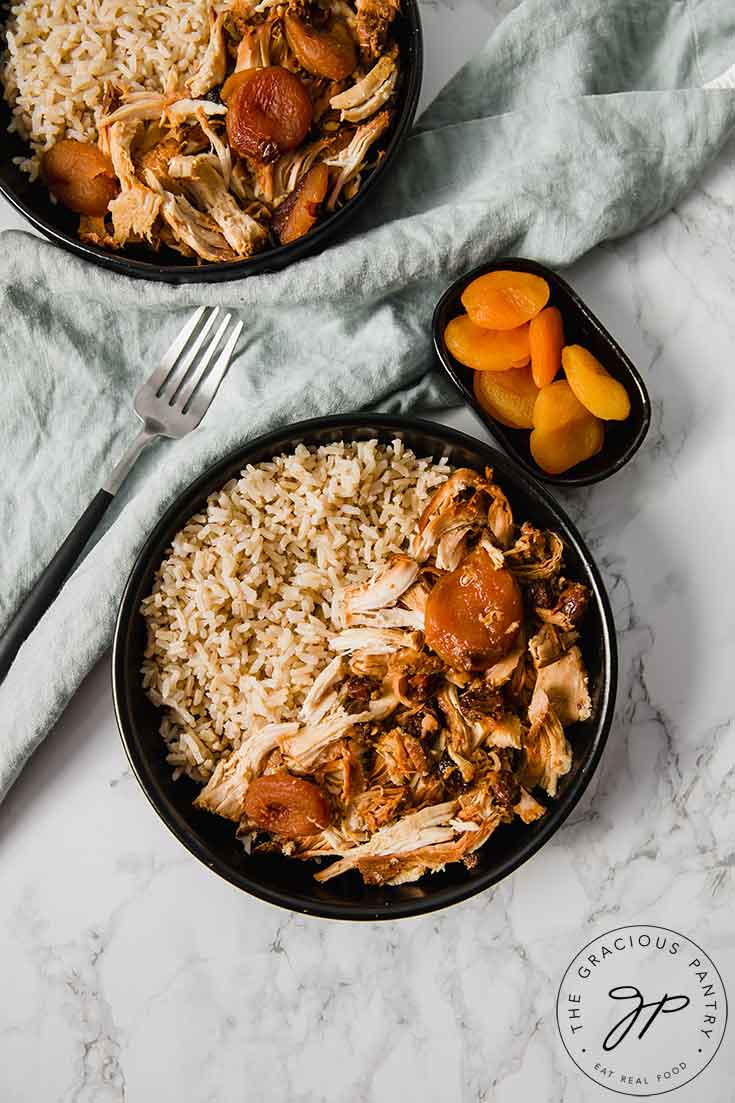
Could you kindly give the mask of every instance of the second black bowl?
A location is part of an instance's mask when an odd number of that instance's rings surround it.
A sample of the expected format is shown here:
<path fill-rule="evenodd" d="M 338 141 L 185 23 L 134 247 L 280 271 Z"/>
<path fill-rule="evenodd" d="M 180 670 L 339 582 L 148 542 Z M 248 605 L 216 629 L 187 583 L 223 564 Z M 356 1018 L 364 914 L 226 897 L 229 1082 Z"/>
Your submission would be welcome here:
<path fill-rule="evenodd" d="M 440 363 L 467 403 L 511 456 L 536 478 L 553 485 L 571 487 L 589 485 L 606 479 L 627 464 L 640 447 L 649 429 L 651 414 L 650 400 L 643 380 L 620 346 L 566 281 L 550 269 L 534 261 L 520 258 L 500 258 L 479 266 L 456 280 L 441 297 L 435 309 L 432 325 L 434 347 Z M 447 349 L 444 333 L 449 320 L 465 312 L 460 299 L 468 285 L 479 276 L 502 269 L 530 272 L 547 280 L 551 293 L 548 305 L 556 306 L 562 315 L 566 344 L 580 344 L 589 350 L 614 378 L 624 383 L 632 408 L 629 416 L 624 422 L 606 422 L 604 446 L 599 454 L 560 475 L 549 475 L 537 465 L 530 452 L 530 430 L 509 428 L 492 417 L 479 403 L 473 389 L 473 370 L 458 362 Z"/>
<path fill-rule="evenodd" d="M 230 883 L 264 900 L 303 913 L 330 918 L 372 920 L 414 916 L 453 904 L 492 886 L 530 858 L 558 830 L 589 784 L 606 742 L 613 715 L 617 674 L 616 641 L 612 614 L 599 572 L 574 525 L 553 499 L 510 460 L 484 444 L 439 425 L 415 419 L 372 415 L 348 415 L 302 422 L 266 435 L 225 457 L 184 491 L 159 521 L 138 556 L 122 597 L 113 642 L 113 695 L 118 724 L 130 763 L 143 789 L 162 821 L 193 855 Z M 567 574 L 589 586 L 592 596 L 580 642 L 588 668 L 593 709 L 591 719 L 568 730 L 574 760 L 544 818 L 528 826 L 516 822 L 498 829 L 478 853 L 478 864 L 472 871 L 457 863 L 414 884 L 381 887 L 365 885 L 354 871 L 321 885 L 313 880 L 315 865 L 277 855 L 246 854 L 236 838 L 233 823 L 192 807 L 198 787 L 186 777 L 174 782 L 159 732 L 160 716 L 143 691 L 140 674 L 146 635 L 140 601 L 150 593 L 155 573 L 175 534 L 203 505 L 208 495 L 239 474 L 246 464 L 263 462 L 302 443 L 313 445 L 378 438 L 384 444 L 399 438 L 420 456 L 447 457 L 452 464 L 482 469 L 488 464 L 507 493 L 517 519 L 556 529 L 564 540 Z"/>
<path fill-rule="evenodd" d="M 382 157 L 378 165 L 364 181 L 356 196 L 302 237 L 291 244 L 275 247 L 247 259 L 223 263 L 197 263 L 165 248 L 157 255 L 138 247 L 115 252 L 81 242 L 77 235 L 78 217 L 59 204 L 54 204 L 45 186 L 38 181 L 32 183 L 14 162 L 15 158 L 26 158 L 29 153 L 28 147 L 17 134 L 8 132 L 12 111 L 0 94 L 0 136 L 3 154 L 0 158 L 0 193 L 39 231 L 57 244 L 93 263 L 129 276 L 173 283 L 222 282 L 260 273 L 277 271 L 306 256 L 320 251 L 347 229 L 349 222 L 374 190 L 379 180 L 387 173 L 413 123 L 421 87 L 423 56 L 422 30 L 417 0 L 401 0 L 401 11 L 395 22 L 394 31 L 401 57 L 402 79 L 395 119 L 382 146 Z M 8 20 L 10 6 L 6 0 L 0 0 L 0 55 L 5 45 L 4 23 Z"/>

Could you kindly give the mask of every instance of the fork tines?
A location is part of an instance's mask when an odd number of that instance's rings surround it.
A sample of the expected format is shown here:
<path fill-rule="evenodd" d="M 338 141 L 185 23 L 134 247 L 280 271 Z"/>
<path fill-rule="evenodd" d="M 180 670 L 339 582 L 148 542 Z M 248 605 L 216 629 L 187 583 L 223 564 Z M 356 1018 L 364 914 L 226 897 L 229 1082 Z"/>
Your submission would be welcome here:
<path fill-rule="evenodd" d="M 242 321 L 237 321 L 211 370 L 209 366 L 233 318 L 229 312 L 222 318 L 211 340 L 196 363 L 195 362 L 220 314 L 220 308 L 199 307 L 192 315 L 162 359 L 159 367 L 149 382 L 157 398 L 166 401 L 169 406 L 177 408 L 183 413 L 201 417 L 209 406 L 225 374 L 242 328 Z"/>

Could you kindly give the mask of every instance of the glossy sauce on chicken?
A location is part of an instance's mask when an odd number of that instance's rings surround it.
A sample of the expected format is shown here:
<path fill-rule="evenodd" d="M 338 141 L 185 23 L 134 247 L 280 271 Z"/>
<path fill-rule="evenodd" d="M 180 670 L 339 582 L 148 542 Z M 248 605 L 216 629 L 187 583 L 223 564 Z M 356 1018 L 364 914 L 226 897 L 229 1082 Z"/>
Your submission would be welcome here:
<path fill-rule="evenodd" d="M 478 547 L 467 555 L 457 568 L 440 579 L 432 589 L 427 600 L 425 614 L 425 636 L 427 645 L 452 668 L 467 671 L 479 671 L 487 669 L 506 655 L 517 639 L 523 617 L 523 607 L 520 589 L 513 575 L 507 568 L 495 566 L 484 548 Z"/>

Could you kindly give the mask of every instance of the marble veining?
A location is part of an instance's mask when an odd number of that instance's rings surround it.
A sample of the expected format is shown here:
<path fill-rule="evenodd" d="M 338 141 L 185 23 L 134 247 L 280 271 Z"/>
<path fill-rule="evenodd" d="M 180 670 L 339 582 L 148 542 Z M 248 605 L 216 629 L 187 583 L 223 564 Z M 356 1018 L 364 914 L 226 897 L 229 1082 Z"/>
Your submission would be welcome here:
<path fill-rule="evenodd" d="M 595 551 L 613 603 L 621 651 L 618 708 L 607 751 L 587 793 L 562 830 L 532 861 L 495 889 L 448 911 L 391 925 L 346 925 L 294 916 L 241 895 L 196 863 L 163 829 L 128 770 L 111 711 L 108 660 L 98 666 L 0 809 L 0 1103 L 112 1103 L 181 1100 L 191 1103 L 403 1102 L 580 1103 L 615 1098 L 580 1075 L 560 1045 L 553 1012 L 557 989 L 568 962 L 591 937 L 624 923 L 649 922 L 678 929 L 706 947 L 735 999 L 735 743 L 732 718 L 731 563 L 735 532 L 732 506 L 735 312 L 732 145 L 689 197 L 666 218 L 630 240 L 609 243 L 574 266 L 567 276 L 640 368 L 651 390 L 655 412 L 649 438 L 632 465 L 604 485 L 564 495 L 563 501 Z M 679 1103 L 732 1103 L 733 1026 L 717 1058 L 701 1077 L 671 1097 Z M 477 34 L 514 5 L 462 0 L 462 38 L 450 57 L 455 68 Z M 455 26 L 460 5 L 426 4 L 427 68 L 440 57 L 449 77 L 441 33 Z M 450 411 L 440 420 L 481 433 L 471 413 Z M 2 207 L 3 226 L 15 218 Z"/>

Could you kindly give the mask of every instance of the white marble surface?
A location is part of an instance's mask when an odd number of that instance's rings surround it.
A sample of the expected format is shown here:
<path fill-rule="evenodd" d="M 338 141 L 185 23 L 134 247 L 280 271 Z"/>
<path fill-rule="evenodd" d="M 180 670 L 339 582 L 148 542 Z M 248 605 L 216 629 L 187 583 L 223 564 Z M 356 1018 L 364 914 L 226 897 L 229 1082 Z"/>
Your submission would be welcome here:
<path fill-rule="evenodd" d="M 624 923 L 649 922 L 683 931 L 711 953 L 735 999 L 735 742 L 732 729 L 733 485 L 735 294 L 734 167 L 732 146 L 679 209 L 632 240 L 601 247 L 571 271 L 569 278 L 629 352 L 648 382 L 655 404 L 653 431 L 637 461 L 608 484 L 567 497 L 566 503 L 595 550 L 609 585 L 620 636 L 621 670 L 618 712 L 606 754 L 589 792 L 566 826 L 536 858 L 493 891 L 441 914 L 390 925 L 335 924 L 291 915 L 242 895 L 200 866 L 162 827 L 128 770 L 112 716 L 107 659 L 94 671 L 0 809 L 0 1099 L 4 1103 L 110 1103 L 181 1100 L 190 1103 L 422 1100 L 563 1103 L 616 1099 L 581 1076 L 560 1047 L 553 1005 L 564 967 L 589 938 Z M 487 7 L 465 0 L 460 8 L 425 7 L 429 87 L 436 87 L 509 4 Z M 731 1026 L 719 1055 L 699 1079 L 673 1096 L 682 1103 L 733 1103 L 735 1027 Z M 479 432 L 467 412 L 441 419 Z M 7 207 L 0 207 L 0 227 L 20 223 Z"/>

